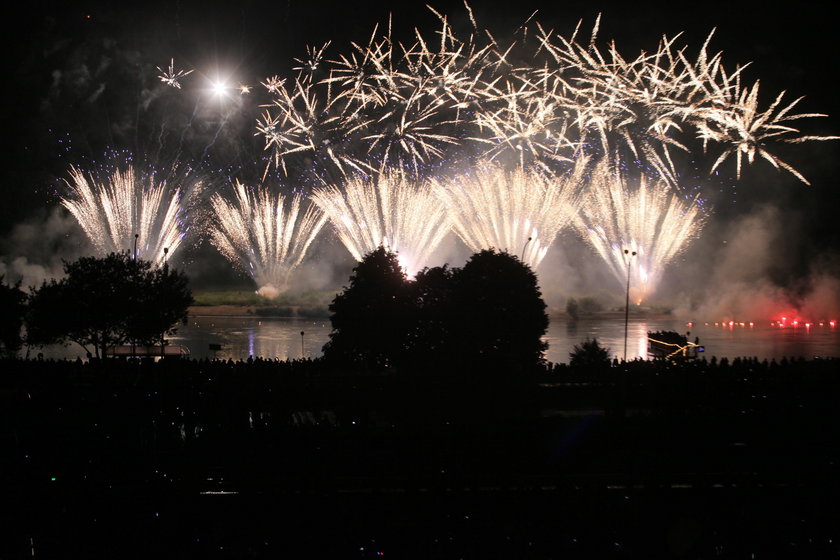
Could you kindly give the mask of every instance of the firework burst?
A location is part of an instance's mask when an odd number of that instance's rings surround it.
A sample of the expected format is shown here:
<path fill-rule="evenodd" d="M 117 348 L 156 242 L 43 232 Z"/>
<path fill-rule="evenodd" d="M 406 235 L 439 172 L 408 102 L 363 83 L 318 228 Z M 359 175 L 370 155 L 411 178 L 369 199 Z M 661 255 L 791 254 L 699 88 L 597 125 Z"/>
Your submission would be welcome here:
<path fill-rule="evenodd" d="M 452 221 L 454 230 L 469 248 L 474 251 L 493 248 L 521 256 L 523 261 L 536 270 L 559 231 L 571 223 L 579 204 L 578 190 L 587 164 L 586 158 L 580 158 L 570 174 L 557 176 L 536 168 L 528 170 L 520 167 L 508 172 L 498 164 L 488 162 L 478 165 L 475 170 L 448 180 L 434 181 L 434 189 L 445 203 Z"/>
<path fill-rule="evenodd" d="M 174 67 L 174 59 L 170 59 L 170 64 L 167 70 L 162 69 L 158 66 L 157 69 L 160 73 L 158 77 L 164 84 L 177 89 L 181 89 L 181 83 L 178 81 L 193 72 L 193 70 L 180 70 L 176 71 Z"/>
<path fill-rule="evenodd" d="M 104 182 L 98 182 L 92 174 L 86 175 L 75 166 L 70 169 L 70 180 L 64 180 L 71 193 L 60 202 L 75 218 L 95 248 L 102 253 L 129 251 L 144 259 L 160 264 L 176 252 L 185 236 L 186 230 L 182 223 L 186 208 L 180 187 L 171 187 L 164 181 L 158 182 L 153 178 L 144 179 L 138 176 L 131 165 L 124 170 L 115 170 Z"/>
<path fill-rule="evenodd" d="M 382 246 L 398 254 L 399 261 L 409 275 L 413 275 L 428 262 L 430 256 L 450 229 L 449 221 L 442 201 L 435 196 L 427 182 L 413 180 L 408 174 L 398 170 L 389 170 L 378 176 L 376 181 L 355 177 L 341 188 L 334 186 L 323 187 L 313 192 L 312 199 L 328 216 L 339 238 L 354 258 L 359 261 L 368 253 Z"/>
<path fill-rule="evenodd" d="M 629 266 L 631 281 L 631 294 L 635 302 L 640 303 L 655 291 L 665 268 L 697 236 L 703 225 L 707 214 L 701 208 L 696 198 L 690 201 L 683 200 L 663 181 L 650 181 L 642 176 L 634 189 L 623 176 L 602 162 L 593 173 L 577 224 L 583 236 L 607 264 L 614 277 L 623 284 L 626 280 Z"/>
<path fill-rule="evenodd" d="M 287 290 L 292 271 L 301 264 L 309 247 L 326 221 L 326 216 L 311 204 L 304 206 L 301 195 L 295 195 L 290 198 L 273 194 L 264 188 L 252 193 L 243 183 L 237 182 L 234 187 L 235 199 L 232 203 L 216 193 L 212 198 L 213 221 L 209 232 L 211 242 L 226 258 L 246 271 L 258 285 L 258 293 L 266 298 L 273 299 Z"/>
<path fill-rule="evenodd" d="M 628 59 L 613 42 L 605 49 L 598 46 L 599 17 L 588 40 L 579 40 L 580 24 L 570 36 L 563 36 L 529 21 L 518 29 L 524 39 L 503 47 L 488 31 L 479 29 L 470 11 L 471 32 L 459 37 L 444 14 L 435 12 L 441 24 L 433 41 L 418 31 L 407 46 L 393 39 L 390 24 L 382 35 L 377 25 L 366 44 L 352 43 L 350 53 L 328 55 L 329 42 L 298 60 L 296 83 L 286 89 L 277 76 L 263 82 L 275 99 L 257 126 L 274 155 L 273 164 L 283 167 L 288 156 L 300 152 L 312 153 L 321 164 L 338 169 L 340 176 L 404 165 L 417 174 L 443 160 L 517 159 L 520 166 L 536 164 L 555 170 L 585 154 L 639 160 L 651 168 L 661 179 L 678 188 L 675 155 L 703 149 L 712 152 L 710 173 L 732 158 L 740 176 L 742 160 L 762 159 L 806 182 L 804 175 L 772 153 L 772 144 L 827 140 L 837 137 L 805 135 L 793 122 L 823 114 L 791 112 L 798 101 L 782 106 L 781 95 L 766 109 L 759 107 L 757 82 L 751 87 L 740 86 L 745 65 L 726 70 L 720 53 L 709 53 L 710 33 L 693 60 L 675 37 L 663 36 L 656 49 Z M 516 66 L 510 60 L 532 60 L 533 64 Z M 536 27 L 535 40 L 527 39 L 530 26 Z"/>

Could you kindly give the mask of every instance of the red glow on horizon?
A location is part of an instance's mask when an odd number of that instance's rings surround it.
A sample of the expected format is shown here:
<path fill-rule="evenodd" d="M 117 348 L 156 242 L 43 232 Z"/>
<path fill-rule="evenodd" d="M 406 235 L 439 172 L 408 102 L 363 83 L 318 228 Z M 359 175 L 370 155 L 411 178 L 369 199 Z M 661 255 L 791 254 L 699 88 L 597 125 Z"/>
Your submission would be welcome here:
<path fill-rule="evenodd" d="M 813 320 L 800 317 L 800 316 L 787 314 L 776 319 L 771 319 L 766 325 L 772 328 L 798 328 L 803 327 L 809 330 L 812 328 L 823 327 L 829 327 L 833 329 L 837 327 L 837 320 L 833 319 Z M 742 321 L 731 319 L 725 319 L 721 321 L 707 322 L 701 323 L 707 327 L 712 326 L 726 328 L 733 330 L 737 327 L 754 329 L 761 325 L 761 322 L 751 321 Z M 695 328 L 695 323 L 691 321 L 686 323 L 686 327 L 691 328 Z"/>

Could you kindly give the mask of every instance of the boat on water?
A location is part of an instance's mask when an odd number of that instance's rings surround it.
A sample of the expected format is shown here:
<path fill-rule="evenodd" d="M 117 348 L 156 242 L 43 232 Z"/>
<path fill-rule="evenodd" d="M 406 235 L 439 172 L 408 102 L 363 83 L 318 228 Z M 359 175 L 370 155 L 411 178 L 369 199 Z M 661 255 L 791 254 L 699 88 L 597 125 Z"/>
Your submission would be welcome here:
<path fill-rule="evenodd" d="M 647 354 L 649 359 L 658 360 L 685 360 L 696 359 L 699 353 L 704 352 L 705 348 L 700 345 L 699 338 L 695 337 L 694 341 L 689 340 L 690 332 L 683 335 L 674 331 L 648 331 L 647 336 Z"/>

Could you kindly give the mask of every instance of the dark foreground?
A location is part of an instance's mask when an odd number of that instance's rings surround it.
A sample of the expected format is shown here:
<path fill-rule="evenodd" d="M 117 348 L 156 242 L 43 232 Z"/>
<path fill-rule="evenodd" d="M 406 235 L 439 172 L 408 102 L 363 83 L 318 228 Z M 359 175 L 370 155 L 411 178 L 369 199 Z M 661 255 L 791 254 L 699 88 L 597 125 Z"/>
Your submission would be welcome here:
<path fill-rule="evenodd" d="M 829 360 L 767 364 L 744 360 L 725 365 L 701 363 L 678 367 L 641 362 L 595 371 L 552 370 L 505 380 L 485 374 L 348 375 L 326 369 L 320 362 L 240 363 L 177 361 L 156 364 L 45 362 L 3 362 L 0 382 L 0 479 L 3 483 L 0 558 L 794 558 L 837 557 L 840 552 L 840 522 L 838 362 Z"/>

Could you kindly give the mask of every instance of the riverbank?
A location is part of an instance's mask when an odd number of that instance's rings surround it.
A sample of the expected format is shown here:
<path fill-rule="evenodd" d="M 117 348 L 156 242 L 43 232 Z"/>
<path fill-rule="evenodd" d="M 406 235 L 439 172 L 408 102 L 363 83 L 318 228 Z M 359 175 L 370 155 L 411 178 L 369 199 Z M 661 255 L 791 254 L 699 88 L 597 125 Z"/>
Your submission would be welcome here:
<path fill-rule="evenodd" d="M 233 317 L 255 317 L 300 318 L 329 317 L 328 306 L 318 305 L 242 305 L 225 304 L 221 305 L 194 305 L 189 308 L 189 316 L 194 317 L 214 317 L 218 316 Z M 615 320 L 623 319 L 625 315 L 623 310 L 617 311 L 610 310 L 578 315 L 580 320 L 600 319 Z M 655 320 L 673 318 L 670 313 L 657 310 L 637 309 L 631 309 L 629 316 L 636 318 L 642 317 Z M 571 321 L 571 317 L 565 311 L 555 308 L 551 308 L 546 311 L 551 319 L 561 319 L 565 321 Z"/>
<path fill-rule="evenodd" d="M 310 305 L 289 305 L 267 306 L 241 305 L 200 305 L 188 307 L 189 317 L 252 317 L 306 319 L 320 319 L 329 317 L 329 311 L 326 306 Z"/>
<path fill-rule="evenodd" d="M 240 305 L 196 305 L 188 308 L 189 317 L 205 317 L 224 316 L 228 317 L 245 316 L 254 316 L 256 313 L 257 306 L 250 305 L 246 306 Z"/>

